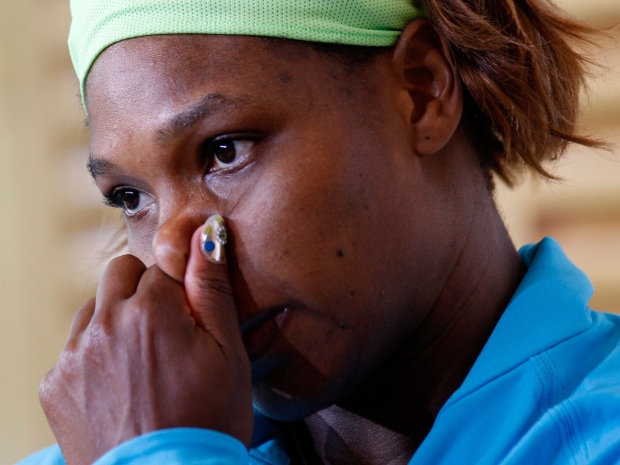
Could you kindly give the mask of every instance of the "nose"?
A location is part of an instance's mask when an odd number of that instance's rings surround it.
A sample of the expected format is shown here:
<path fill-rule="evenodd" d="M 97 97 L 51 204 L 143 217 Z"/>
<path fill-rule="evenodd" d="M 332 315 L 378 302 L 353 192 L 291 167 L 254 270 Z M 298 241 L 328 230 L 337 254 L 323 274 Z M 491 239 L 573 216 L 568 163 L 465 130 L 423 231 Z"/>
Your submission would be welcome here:
<path fill-rule="evenodd" d="M 152 246 L 152 252 L 154 260 L 159 268 L 171 277 L 181 283 L 184 281 L 184 276 L 190 249 L 190 240 L 195 230 L 206 221 L 208 214 L 186 208 L 169 216 L 159 228 L 153 237 Z"/>

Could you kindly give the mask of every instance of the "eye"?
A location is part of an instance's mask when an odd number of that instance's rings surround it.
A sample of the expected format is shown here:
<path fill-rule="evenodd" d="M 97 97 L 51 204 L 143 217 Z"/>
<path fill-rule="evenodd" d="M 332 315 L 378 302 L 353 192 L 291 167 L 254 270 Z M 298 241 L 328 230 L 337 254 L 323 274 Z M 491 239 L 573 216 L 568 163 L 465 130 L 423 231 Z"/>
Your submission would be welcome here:
<path fill-rule="evenodd" d="M 112 193 L 106 196 L 105 203 L 110 206 L 123 209 L 126 216 L 129 217 L 134 216 L 144 209 L 146 207 L 153 203 L 153 198 L 149 195 L 135 188 L 123 187 L 118 187 L 112 191 Z"/>
<path fill-rule="evenodd" d="M 204 155 L 209 165 L 210 172 L 220 169 L 228 168 L 248 158 L 251 150 L 254 144 L 254 140 L 242 139 L 222 139 L 214 141 L 207 145 Z"/>

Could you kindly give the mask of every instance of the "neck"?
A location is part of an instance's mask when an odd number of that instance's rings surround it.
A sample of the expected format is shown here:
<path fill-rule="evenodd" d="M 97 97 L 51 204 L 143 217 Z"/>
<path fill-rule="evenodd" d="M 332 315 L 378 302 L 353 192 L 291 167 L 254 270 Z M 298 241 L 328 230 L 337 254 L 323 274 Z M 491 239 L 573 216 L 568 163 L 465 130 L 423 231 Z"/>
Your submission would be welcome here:
<path fill-rule="evenodd" d="M 377 463 L 406 464 L 429 432 L 441 407 L 462 383 L 489 337 L 525 272 L 525 267 L 519 257 L 497 212 L 491 196 L 487 195 L 488 201 L 478 205 L 471 219 L 469 230 L 460 244 L 452 270 L 426 319 L 396 353 L 391 354 L 384 364 L 366 382 L 339 404 L 320 411 L 306 419 L 306 424 L 313 439 L 315 448 L 324 463 Z"/>

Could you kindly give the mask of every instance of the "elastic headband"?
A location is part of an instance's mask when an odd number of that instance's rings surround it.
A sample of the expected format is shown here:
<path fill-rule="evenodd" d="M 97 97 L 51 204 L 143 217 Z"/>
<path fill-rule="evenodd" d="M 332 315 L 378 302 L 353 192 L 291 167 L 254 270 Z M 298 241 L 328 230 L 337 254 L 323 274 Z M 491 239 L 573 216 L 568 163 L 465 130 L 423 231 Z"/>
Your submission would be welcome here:
<path fill-rule="evenodd" d="M 69 48 L 74 67 L 80 81 L 81 96 L 84 101 L 86 77 L 99 54 L 112 44 L 127 39 L 143 36 L 169 34 L 214 34 L 268 36 L 308 41 L 367 46 L 391 46 L 395 44 L 403 28 L 414 19 L 425 16 L 424 8 L 414 4 L 416 0 L 71 0 L 72 23 L 69 38 Z"/>

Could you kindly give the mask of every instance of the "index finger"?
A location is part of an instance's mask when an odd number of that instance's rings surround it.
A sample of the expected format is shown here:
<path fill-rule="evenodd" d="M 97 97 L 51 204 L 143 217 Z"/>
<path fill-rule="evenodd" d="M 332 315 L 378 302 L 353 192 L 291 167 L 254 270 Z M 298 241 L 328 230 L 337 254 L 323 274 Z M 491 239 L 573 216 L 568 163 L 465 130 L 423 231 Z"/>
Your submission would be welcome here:
<path fill-rule="evenodd" d="M 112 260 L 108 265 L 100 281 L 96 295 L 95 315 L 111 301 L 116 301 L 127 300 L 135 294 L 139 282 L 146 269 L 146 265 L 136 257 L 132 255 L 123 255 Z"/>
<path fill-rule="evenodd" d="M 94 297 L 93 297 L 80 307 L 73 318 L 69 334 L 69 342 L 73 341 L 78 335 L 84 332 L 91 320 L 95 310 L 96 301 Z"/>

